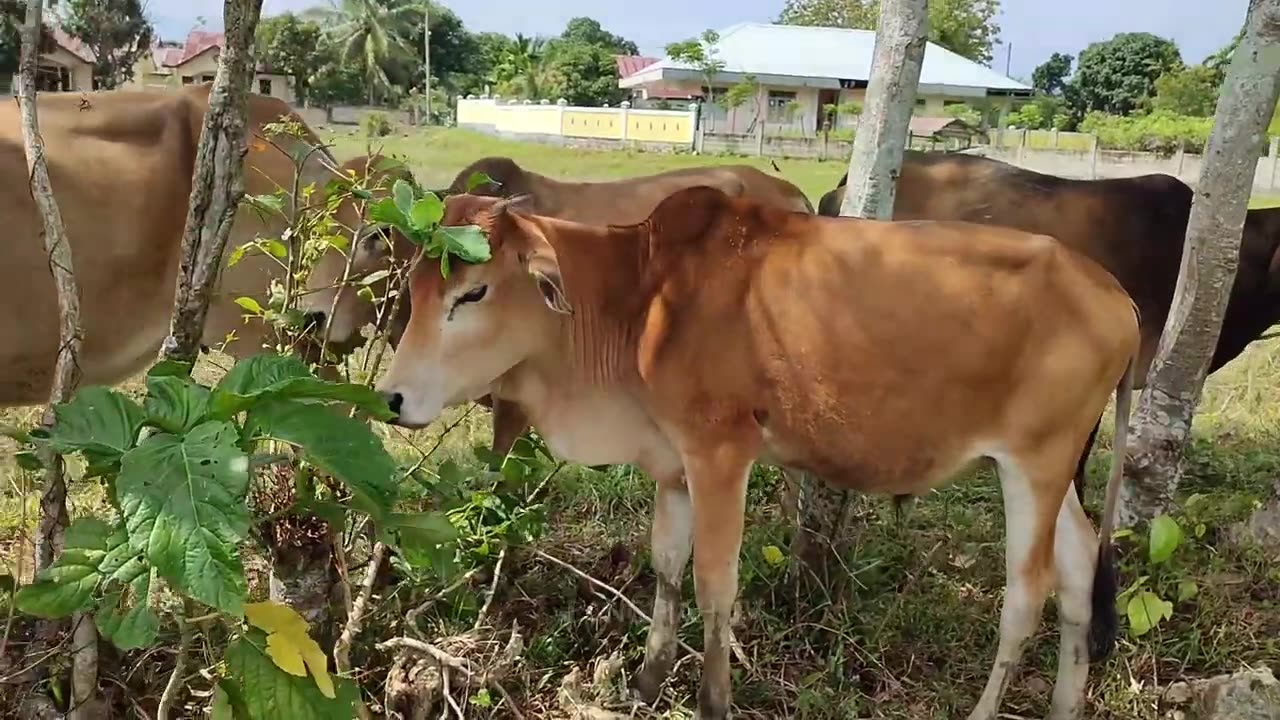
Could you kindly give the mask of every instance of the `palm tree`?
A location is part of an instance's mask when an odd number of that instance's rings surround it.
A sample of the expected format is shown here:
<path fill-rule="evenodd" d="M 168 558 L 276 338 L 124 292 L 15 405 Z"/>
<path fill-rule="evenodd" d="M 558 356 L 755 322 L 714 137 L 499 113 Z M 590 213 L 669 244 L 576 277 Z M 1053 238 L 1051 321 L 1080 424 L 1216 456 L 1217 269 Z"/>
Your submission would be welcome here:
<path fill-rule="evenodd" d="M 365 77 L 369 105 L 373 105 L 376 91 L 390 92 L 392 86 L 384 68 L 391 60 L 410 57 L 413 53 L 404 36 L 412 18 L 425 12 L 422 0 L 330 0 L 330 7 L 313 10 L 309 14 L 323 26 L 329 38 L 341 44 L 342 62 L 358 62 Z"/>
<path fill-rule="evenodd" d="M 532 100 L 539 99 L 553 83 L 552 73 L 546 50 L 546 39 L 539 37 L 530 37 L 517 33 L 512 44 L 495 70 L 495 78 L 502 87 L 524 98 Z"/>

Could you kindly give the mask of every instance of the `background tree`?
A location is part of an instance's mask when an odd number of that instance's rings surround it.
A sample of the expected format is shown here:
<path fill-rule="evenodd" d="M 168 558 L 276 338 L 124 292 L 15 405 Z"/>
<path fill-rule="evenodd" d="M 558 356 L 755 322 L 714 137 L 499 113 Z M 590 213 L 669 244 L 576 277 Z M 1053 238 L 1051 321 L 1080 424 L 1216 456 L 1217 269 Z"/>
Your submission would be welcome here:
<path fill-rule="evenodd" d="M 0 78 L 8 78 L 17 72 L 18 68 L 21 45 L 21 24 L 25 11 L 23 3 L 18 0 L 0 0 Z"/>
<path fill-rule="evenodd" d="M 614 54 L 631 55 L 639 55 L 638 46 L 633 42 L 622 37 L 605 31 L 597 20 L 587 17 L 576 17 L 569 21 L 559 40 L 563 42 L 602 47 Z"/>
<path fill-rule="evenodd" d="M 1213 115 L 1217 101 L 1222 78 L 1218 69 L 1198 65 L 1167 72 L 1155 81 L 1155 96 L 1152 100 L 1152 107 L 1157 110 L 1163 110 L 1183 115 L 1206 117 Z"/>
<path fill-rule="evenodd" d="M 95 54 L 94 78 L 98 88 L 113 89 L 132 79 L 136 62 L 146 53 L 150 52 L 154 32 L 152 26 L 145 16 L 141 0 L 66 0 L 61 26 L 66 32 L 82 41 Z"/>
<path fill-rule="evenodd" d="M 552 45 L 549 63 L 555 89 L 554 94 L 565 99 L 572 105 L 595 106 L 606 104 L 615 105 L 626 99 L 629 91 L 618 86 L 617 66 L 614 57 L 615 53 L 603 46 L 571 42 L 559 42 Z"/>
<path fill-rule="evenodd" d="M 1073 59 L 1070 55 L 1055 52 L 1046 61 L 1035 68 L 1032 75 L 1032 87 L 1038 93 L 1049 95 L 1057 95 L 1061 94 L 1071 74 Z"/>
<path fill-rule="evenodd" d="M 1090 44 L 1079 55 L 1076 75 L 1070 83 L 1075 93 L 1070 93 L 1074 111 L 1079 117 L 1093 110 L 1118 115 L 1126 115 L 1143 106 L 1155 93 L 1155 80 L 1167 72 L 1182 69 L 1182 60 L 1176 45 L 1171 41 L 1146 32 L 1120 33 L 1109 40 Z"/>
<path fill-rule="evenodd" d="M 430 33 L 430 66 L 433 87 L 440 85 L 452 95 L 471 87 L 475 82 L 470 79 L 475 71 L 474 65 L 480 49 L 476 37 L 466 30 L 460 18 L 450 9 L 433 2 L 429 4 L 428 22 Z M 421 87 L 423 80 L 423 52 L 425 39 L 422 26 L 423 13 L 409 14 L 400 33 L 410 50 L 408 55 L 393 62 L 394 69 L 389 72 L 393 81 L 401 87 Z"/>
<path fill-rule="evenodd" d="M 1000 8 L 999 0 L 928 0 L 928 40 L 970 59 L 986 64 L 992 61 L 994 45 L 998 42 L 1000 29 L 995 20 Z M 785 24 L 841 27 L 875 30 L 880 12 L 880 3 L 876 0 L 787 0 L 777 22 Z"/>
<path fill-rule="evenodd" d="M 545 38 L 525 36 L 517 33 L 511 45 L 500 62 L 495 74 L 498 80 L 500 93 L 530 99 L 540 99 L 546 95 L 554 81 L 547 60 Z"/>
<path fill-rule="evenodd" d="M 719 40 L 719 33 L 707 28 L 699 37 L 669 44 L 664 49 L 671 59 L 693 66 L 702 76 L 707 93 L 706 98 L 707 103 L 715 102 L 713 81 L 715 76 L 722 71 L 725 65 L 724 61 L 719 58 L 716 44 Z"/>
<path fill-rule="evenodd" d="M 321 68 L 327 59 L 322 47 L 323 35 L 321 28 L 316 22 L 302 19 L 291 12 L 269 18 L 263 19 L 258 27 L 256 41 L 259 59 L 274 70 L 291 77 L 295 95 L 300 103 L 307 104 L 311 79 Z"/>
<path fill-rule="evenodd" d="M 1171 511 L 1195 410 L 1221 329 L 1221 325 L 1239 261 L 1239 251 L 1258 154 L 1258 140 L 1266 128 L 1280 96 L 1280 0 L 1250 0 L 1244 35 L 1230 62 L 1190 212 L 1177 289 L 1145 389 L 1138 402 L 1121 500 L 1121 521 L 1129 525 L 1150 520 L 1160 513 Z"/>
<path fill-rule="evenodd" d="M 412 16 L 422 13 L 420 7 L 407 0 L 333 0 L 340 3 L 328 11 L 332 19 L 326 30 L 330 37 L 342 43 L 342 63 L 358 63 L 363 73 L 368 104 L 373 104 L 379 92 L 385 97 L 393 91 L 386 69 L 393 61 L 406 59 L 412 51 L 405 38 Z"/>
<path fill-rule="evenodd" d="M 885 220 L 892 219 L 896 179 L 900 172 L 911 116 L 914 108 L 925 49 L 928 24 L 926 0 L 886 0 L 884 14 L 879 24 L 865 104 L 855 137 L 848 169 L 848 184 L 839 215 Z M 843 526 L 849 491 L 840 490 L 806 473 L 801 480 L 800 529 L 794 544 L 794 557 L 807 565 L 824 585 L 830 586 L 844 571 L 839 562 L 830 562 L 849 545 Z M 788 472 L 788 483 L 796 482 L 792 474 Z"/>

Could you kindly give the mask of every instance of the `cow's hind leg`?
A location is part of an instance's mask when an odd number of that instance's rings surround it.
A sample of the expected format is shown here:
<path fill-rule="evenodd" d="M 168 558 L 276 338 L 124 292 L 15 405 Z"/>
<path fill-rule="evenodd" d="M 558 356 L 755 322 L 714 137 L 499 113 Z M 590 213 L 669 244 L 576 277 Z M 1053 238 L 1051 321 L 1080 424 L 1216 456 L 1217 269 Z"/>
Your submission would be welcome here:
<path fill-rule="evenodd" d="M 1009 680 L 1021 656 L 1024 645 L 1039 623 L 1046 598 L 1053 580 L 1054 539 L 1058 512 L 1071 481 L 1071 472 L 1079 447 L 1063 446 L 1066 452 L 995 453 L 1005 506 L 1006 526 L 1006 594 L 1000 617 L 1000 635 L 997 655 L 984 691 L 968 720 L 994 720 Z"/>
<path fill-rule="evenodd" d="M 657 576 L 657 585 L 652 621 L 648 636 L 644 663 L 636 681 L 636 689 L 644 702 L 651 705 L 656 702 L 662 685 L 669 673 L 675 658 L 676 638 L 679 626 L 682 581 L 692 547 L 693 516 L 689 494 L 681 475 L 674 478 L 656 478 L 657 487 L 651 537 L 652 564 Z"/>
<path fill-rule="evenodd" d="M 1104 612 L 1110 609 L 1092 607 L 1097 557 L 1097 536 L 1075 493 L 1068 493 L 1063 502 L 1057 520 L 1054 558 L 1057 583 L 1057 598 L 1060 620 L 1060 647 L 1057 673 L 1050 716 L 1051 720 L 1076 720 L 1082 713 L 1089 666 L 1088 632 L 1093 612 Z M 1102 572 L 1110 572 L 1110 568 L 1103 568 Z"/>

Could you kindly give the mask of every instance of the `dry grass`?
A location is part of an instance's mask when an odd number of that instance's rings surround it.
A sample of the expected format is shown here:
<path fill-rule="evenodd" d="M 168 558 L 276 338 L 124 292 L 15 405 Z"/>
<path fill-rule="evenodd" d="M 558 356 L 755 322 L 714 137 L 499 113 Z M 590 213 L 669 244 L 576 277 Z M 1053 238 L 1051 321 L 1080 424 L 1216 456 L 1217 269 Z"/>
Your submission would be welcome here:
<path fill-rule="evenodd" d="M 977 699 L 995 651 L 999 605 L 1003 590 L 1003 509 L 994 479 L 981 473 L 924 498 L 899 522 L 886 503 L 869 499 L 858 519 L 856 548 L 845 560 L 856 575 L 856 590 L 840 604 L 809 596 L 797 598 L 779 570 L 764 560 L 763 547 L 787 545 L 788 530 L 776 523 L 776 473 L 758 467 L 750 488 L 748 530 L 742 557 L 741 621 L 734 629 L 751 661 L 750 670 L 735 666 L 735 697 L 740 718 L 961 718 Z M 1273 560 L 1227 541 L 1227 528 L 1266 496 L 1280 472 L 1280 340 L 1257 344 L 1209 380 L 1198 419 L 1184 493 L 1206 493 L 1206 535 L 1188 542 L 1165 573 L 1199 582 L 1200 596 L 1176 606 L 1174 619 L 1143 639 L 1123 639 L 1115 656 L 1091 672 L 1089 717 L 1134 720 L 1158 717 L 1155 685 L 1237 669 L 1242 664 L 1280 658 L 1280 572 Z M 558 693 L 566 681 L 598 704 L 612 704 L 643 653 L 645 625 L 613 598 L 523 549 L 512 548 L 490 618 L 495 628 L 518 620 L 527 643 L 517 687 L 508 686 L 531 718 L 570 717 Z M 653 484 L 627 467 L 602 472 L 570 467 L 547 488 L 547 531 L 537 547 L 621 590 L 646 611 L 651 606 L 653 582 L 646 545 Z M 435 131 L 390 141 L 387 150 L 404 155 L 424 184 L 446 184 L 463 165 L 485 154 L 508 154 L 537 171 L 568 177 L 605 178 L 730 159 L 579 151 L 498 141 L 461 131 Z M 13 467 L 9 445 L 0 444 L 0 570 L 13 573 L 21 556 L 31 566 L 24 541 L 35 521 L 31 479 Z M 393 451 L 408 456 L 440 446 L 433 458 L 470 462 L 470 448 L 489 443 L 488 413 L 458 410 L 433 428 L 414 433 L 383 429 Z M 1003 709 L 1017 716 L 1039 717 L 1046 713 L 1056 659 L 1055 611 L 1051 604 Z M 638 711 L 635 717 L 692 717 L 698 663 L 680 661 L 659 714 Z M 844 171 L 840 163 L 785 161 L 782 170 L 816 200 Z M 470 628 L 479 592 L 473 587 L 439 602 L 430 620 L 440 632 Z M 402 597 L 425 589 L 400 587 L 381 596 L 366 638 L 369 644 L 401 632 Z M 1096 508 L 1110 457 L 1107 431 L 1090 466 L 1090 506 Z M 98 513 L 105 505 L 98 485 L 75 483 L 72 514 Z M 687 580 L 683 640 L 700 648 L 701 628 Z M 1149 572 L 1139 551 L 1124 556 L 1122 576 L 1126 582 Z M 25 425 L 37 417 L 34 409 L 6 410 L 0 422 Z M 613 654 L 619 662 L 592 683 L 596 662 Z M 343 157 L 360 151 L 359 141 L 340 137 L 336 146 Z M 140 392 L 140 380 L 126 386 Z"/>

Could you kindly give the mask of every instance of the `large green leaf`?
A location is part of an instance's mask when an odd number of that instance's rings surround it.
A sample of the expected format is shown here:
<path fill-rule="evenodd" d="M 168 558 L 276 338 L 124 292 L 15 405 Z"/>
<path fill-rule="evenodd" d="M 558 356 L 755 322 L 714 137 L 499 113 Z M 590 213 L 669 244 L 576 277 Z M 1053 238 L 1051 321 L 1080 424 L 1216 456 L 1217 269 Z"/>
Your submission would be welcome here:
<path fill-rule="evenodd" d="M 428 513 L 392 513 L 388 519 L 386 527 L 392 534 L 393 541 L 410 564 L 419 567 L 438 565 L 447 557 L 451 557 L 453 552 L 452 542 L 458 538 L 458 532 L 444 513 L 432 512 Z"/>
<path fill-rule="evenodd" d="M 338 478 L 353 494 L 356 507 L 381 522 L 394 505 L 398 495 L 399 470 L 380 440 L 365 422 L 349 417 L 323 405 L 273 400 L 254 407 L 248 425 L 251 433 L 287 442 L 302 449 L 304 457 L 325 472 Z"/>
<path fill-rule="evenodd" d="M 108 463 L 116 460 L 136 444 L 138 433 L 145 419 L 145 411 L 128 397 L 103 386 L 90 386 L 79 390 L 69 402 L 54 405 L 55 425 L 50 431 L 49 442 L 56 451 L 62 454 L 81 451 L 98 463 Z"/>
<path fill-rule="evenodd" d="M 355 685 L 346 679 L 334 677 L 336 699 L 325 698 L 311 677 L 291 675 L 278 667 L 266 653 L 267 642 L 266 635 L 257 629 L 251 629 L 229 646 L 225 656 L 229 673 L 241 689 L 249 720 L 350 720 L 355 716 L 354 705 L 360 694 Z"/>
<path fill-rule="evenodd" d="M 397 179 L 393 185 L 393 195 L 396 208 L 406 217 L 410 216 L 412 212 L 412 208 L 416 193 L 411 185 L 403 179 Z"/>
<path fill-rule="evenodd" d="M 72 523 L 66 532 L 63 552 L 50 567 L 38 574 L 33 583 L 20 589 L 16 596 L 17 608 L 26 613 L 44 618 L 60 618 L 92 606 L 93 595 L 104 577 L 99 568 L 114 543 L 124 542 L 124 535 L 113 531 L 110 525 L 96 518 L 81 518 Z"/>
<path fill-rule="evenodd" d="M 1148 632 L 1162 621 L 1172 617 L 1173 608 L 1171 602 L 1165 600 L 1149 591 L 1144 591 L 1131 597 L 1128 603 L 1126 610 L 1130 634 L 1134 637 L 1140 637 Z"/>
<path fill-rule="evenodd" d="M 260 354 L 237 363 L 214 389 L 210 403 L 211 417 L 226 419 L 259 403 L 273 399 L 304 398 L 335 400 L 352 404 L 377 419 L 387 420 L 394 416 L 384 398 L 370 387 L 348 383 L 332 383 L 315 377 L 298 357 L 270 354 Z"/>
<path fill-rule="evenodd" d="M 122 650 L 128 650 L 152 646 L 160 630 L 160 617 L 150 606 L 150 574 L 145 572 L 136 577 L 127 587 L 108 594 L 104 599 L 95 617 L 101 634 Z"/>
<path fill-rule="evenodd" d="M 1183 533 L 1177 521 L 1167 515 L 1160 515 L 1151 522 L 1149 542 L 1149 558 L 1152 563 L 1157 564 L 1167 562 L 1183 539 Z"/>
<path fill-rule="evenodd" d="M 415 201 L 410 212 L 410 220 L 416 230 L 427 232 L 435 228 L 443 218 L 444 210 L 443 202 L 433 193 L 427 193 L 424 197 Z"/>
<path fill-rule="evenodd" d="M 246 590 L 237 545 L 246 537 L 251 521 L 245 501 L 249 480 L 248 459 L 236 446 L 238 435 L 235 426 L 225 422 L 205 422 L 182 437 L 166 434 L 155 435 L 124 456 L 116 489 L 132 548 L 145 552 L 146 558 L 171 584 L 207 604 L 234 615 L 240 615 Z"/>
<path fill-rule="evenodd" d="M 147 381 L 147 395 L 143 404 L 150 422 L 168 432 L 180 434 L 189 430 L 204 419 L 208 411 L 210 391 L 206 388 L 197 384 L 188 376 L 164 375 L 166 376 L 148 376 Z"/>
<path fill-rule="evenodd" d="M 436 237 L 444 254 L 455 256 L 466 262 L 476 264 L 487 262 L 491 257 L 491 247 L 487 237 L 482 229 L 475 225 L 466 225 L 462 226 L 441 226 L 436 232 Z"/>

